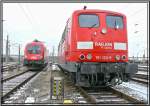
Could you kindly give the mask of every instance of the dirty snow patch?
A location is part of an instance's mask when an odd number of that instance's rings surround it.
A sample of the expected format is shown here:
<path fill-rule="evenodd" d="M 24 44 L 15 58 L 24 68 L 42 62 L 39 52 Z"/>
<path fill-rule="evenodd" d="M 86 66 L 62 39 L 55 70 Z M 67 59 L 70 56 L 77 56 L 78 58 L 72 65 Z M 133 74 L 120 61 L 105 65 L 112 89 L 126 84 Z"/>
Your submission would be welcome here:
<path fill-rule="evenodd" d="M 33 97 L 27 97 L 27 100 L 26 98 L 25 103 L 34 103 L 35 102 L 35 98 Z"/>

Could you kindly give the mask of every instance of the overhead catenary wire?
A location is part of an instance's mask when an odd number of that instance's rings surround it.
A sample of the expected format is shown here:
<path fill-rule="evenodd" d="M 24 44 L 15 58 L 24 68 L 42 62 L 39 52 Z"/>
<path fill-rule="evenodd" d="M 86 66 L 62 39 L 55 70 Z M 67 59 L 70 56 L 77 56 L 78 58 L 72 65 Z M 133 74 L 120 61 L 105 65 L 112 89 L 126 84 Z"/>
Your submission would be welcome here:
<path fill-rule="evenodd" d="M 144 8 L 141 8 L 136 11 L 132 13 L 129 13 L 131 14 L 127 16 L 136 16 L 137 15 L 137 18 L 129 18 L 131 19 L 127 21 L 130 22 L 130 29 L 132 31 L 131 29 L 133 29 L 133 33 L 135 36 L 131 36 L 130 38 L 134 37 L 138 38 L 137 37 L 146 33 L 147 31 L 148 30 L 143 28 L 146 26 L 147 26 L 147 22 L 144 21 L 147 20 L 147 17 L 142 17 L 138 16 L 139 13 L 143 12 L 143 14 L 147 14 L 147 10 L 146 9 L 145 11 L 146 7 L 142 7 Z M 134 33 L 135 32 L 137 31 L 137 33 Z"/>
<path fill-rule="evenodd" d="M 26 13 L 27 18 L 32 26 L 32 30 L 33 28 L 36 33 L 42 33 L 40 31 L 39 25 L 40 26 L 38 21 L 35 16 L 34 14 L 33 16 L 32 10 L 31 12 L 30 5 L 28 4 L 24 4 L 26 5 L 22 5 L 24 6 L 22 7 L 24 11 L 25 15 Z M 41 40 L 40 41 L 46 44 L 46 42 Z M 21 5 L 20 4 L 20 6 L 21 6 Z M 34 25 L 34 26 L 33 27 L 33 25 Z M 42 35 L 43 34 L 41 34 L 41 35 Z"/>
<path fill-rule="evenodd" d="M 132 3 L 130 5 L 128 4 L 129 5 L 122 7 L 124 8 L 118 8 L 118 10 L 122 10 L 122 12 L 125 11 L 127 12 L 123 12 L 126 13 L 130 16 L 136 15 L 137 14 L 141 12 L 143 11 L 140 11 L 144 9 L 148 7 L 147 6 L 139 9 L 137 11 L 133 12 L 132 12 L 131 8 L 127 8 L 130 6 L 132 6 L 133 9 L 133 5 L 131 5 Z M 135 5 L 135 4 L 134 3 L 134 5 Z M 128 10 L 129 11 L 127 11 L 127 10 Z"/>
<path fill-rule="evenodd" d="M 140 24 L 140 26 L 144 25 L 146 24 L 142 22 L 144 22 L 143 16 L 142 18 L 140 17 L 136 18 L 137 19 L 133 18 L 132 18 L 129 20 L 127 20 L 132 22 L 130 23 L 131 25 L 134 24 L 132 25 L 136 24 L 136 23 Z M 141 8 L 139 9 L 135 12 L 129 15 L 130 16 L 136 15 L 141 12 L 146 12 L 144 11 L 140 11 L 142 10 L 147 7 L 143 7 L 145 8 Z M 146 17 L 146 19 L 147 19 L 147 18 Z M 133 27 L 134 27 L 135 26 L 133 26 Z"/>
<path fill-rule="evenodd" d="M 19 2 L 18 5 L 20 7 L 28 21 L 31 25 L 32 27 L 33 32 L 36 33 L 35 29 L 34 28 L 32 20 L 30 18 L 23 7 Z"/>
<path fill-rule="evenodd" d="M 18 5 L 22 11 L 22 12 L 26 18 L 29 23 L 31 24 L 33 32 L 36 33 L 36 30 L 35 32 L 34 27 L 32 21 L 27 13 L 20 3 L 18 3 Z M 9 43 L 11 47 L 11 48 L 18 47 L 18 45 L 21 43 L 17 43 L 9 39 Z M 9 35 L 8 31 L 9 30 L 5 29 L 6 30 L 6 34 Z M 4 37 L 3 42 L 7 41 Z M 3 43 L 4 45 L 6 44 L 4 43 Z M 6 19 L 6 21 L 7 21 L 7 20 Z"/>
<path fill-rule="evenodd" d="M 138 17 L 138 16 L 140 12 L 141 13 L 142 11 L 143 14 L 147 14 L 147 10 L 146 9 L 145 11 L 146 7 L 141 8 L 134 12 L 130 10 L 131 9 L 127 7 L 132 6 L 134 5 L 127 5 L 122 8 L 118 8 L 118 10 L 120 10 L 124 9 L 122 12 L 126 14 L 128 16 L 126 17 L 131 17 L 128 21 L 127 19 L 128 23 L 130 20 L 130 29 L 134 29 L 135 29 L 135 30 L 133 30 L 133 35 L 134 33 L 134 36 L 130 36 L 131 42 L 130 40 L 129 42 L 130 44 L 135 45 L 135 42 L 132 41 L 135 41 L 131 39 L 132 37 L 133 39 L 133 37 L 137 39 L 143 35 L 144 34 L 143 31 L 145 31 L 144 26 L 148 23 L 145 24 L 144 20 L 146 19 L 147 21 L 147 18 L 143 17 Z M 138 28 L 138 32 L 136 35 L 134 32 L 135 32 L 136 28 L 137 30 Z M 142 38 L 141 42 L 145 42 L 147 40 L 143 39 Z M 132 18 L 132 16 L 135 16 L 133 15 L 137 16 L 138 18 Z M 139 24 L 136 26 L 134 26 L 137 22 Z M 125 9 L 127 11 L 124 11 Z M 132 35 L 131 32 L 130 35 Z M 131 26 L 132 24 L 133 26 Z M 132 46 L 134 47 L 136 46 Z"/>
<path fill-rule="evenodd" d="M 36 19 L 34 15 L 32 15 L 32 13 L 27 3 L 25 6 L 28 11 L 29 14 L 32 18 L 34 22 L 38 27 L 39 25 L 39 23 Z"/>
<path fill-rule="evenodd" d="M 129 16 L 137 15 L 139 13 L 145 8 L 146 8 L 148 7 L 144 7 L 139 9 L 138 10 L 130 15 Z"/>
<path fill-rule="evenodd" d="M 127 8 L 131 6 L 132 6 L 132 9 L 134 4 L 135 6 L 135 4 L 130 3 L 121 8 L 116 9 L 119 10 L 123 10 L 121 12 L 128 14 L 128 16 L 132 16 L 137 14 L 143 11 L 140 11 L 144 9 L 148 7 L 145 7 L 141 8 L 134 12 L 132 12 L 130 8 Z M 140 18 L 140 17 L 139 16 L 139 18 Z M 137 17 L 137 19 L 138 19 L 138 18 Z M 134 20 L 135 20 L 135 19 L 134 18 Z"/>
<path fill-rule="evenodd" d="M 125 9 L 127 11 L 123 13 L 129 14 L 126 16 L 130 16 L 137 15 L 142 12 L 145 12 L 144 10 L 148 7 L 145 7 L 141 8 L 134 12 L 131 11 L 130 8 L 127 7 L 132 6 L 133 8 L 133 5 L 131 5 L 132 3 L 130 5 L 124 6 L 124 7 L 120 9 L 119 7 L 118 10 L 123 10 L 122 13 Z M 131 21 L 132 19 L 132 23 L 142 22 L 141 21 L 141 17 L 137 17 L 139 18 L 134 19 L 136 18 L 130 18 Z M 142 10 L 143 10 L 144 11 L 142 11 Z M 147 12 L 146 13 L 147 15 Z M 142 18 L 143 20 L 143 17 Z M 128 19 L 128 21 L 129 21 L 129 20 Z"/>

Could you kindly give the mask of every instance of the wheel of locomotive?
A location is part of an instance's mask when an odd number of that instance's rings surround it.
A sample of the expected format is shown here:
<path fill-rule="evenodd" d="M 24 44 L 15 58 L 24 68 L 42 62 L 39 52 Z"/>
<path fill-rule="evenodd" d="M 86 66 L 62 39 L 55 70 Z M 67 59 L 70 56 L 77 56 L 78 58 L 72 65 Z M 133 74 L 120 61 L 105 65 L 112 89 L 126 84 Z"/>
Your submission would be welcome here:
<path fill-rule="evenodd" d="M 74 73 L 72 73 L 72 78 L 75 85 L 76 82 L 76 74 Z"/>
<path fill-rule="evenodd" d="M 76 82 L 76 74 L 74 72 L 70 72 L 69 75 L 70 77 L 69 78 L 72 82 L 74 85 Z"/>

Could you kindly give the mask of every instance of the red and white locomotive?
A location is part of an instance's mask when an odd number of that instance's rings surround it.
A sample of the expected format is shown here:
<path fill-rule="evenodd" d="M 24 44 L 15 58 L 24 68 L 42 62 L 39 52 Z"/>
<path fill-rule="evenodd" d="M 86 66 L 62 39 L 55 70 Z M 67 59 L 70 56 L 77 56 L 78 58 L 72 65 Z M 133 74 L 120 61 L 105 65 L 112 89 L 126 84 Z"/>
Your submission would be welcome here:
<path fill-rule="evenodd" d="M 24 66 L 26 66 L 32 69 L 33 67 L 33 69 L 37 69 L 42 68 L 48 64 L 48 51 L 45 45 L 41 42 L 37 40 L 34 40 L 34 41 L 27 44 L 24 51 Z"/>
<path fill-rule="evenodd" d="M 136 64 L 130 63 L 128 61 L 128 50 L 127 29 L 126 16 L 120 13 L 109 11 L 104 10 L 86 9 L 85 8 L 82 10 L 77 10 L 73 12 L 71 17 L 68 20 L 60 42 L 58 47 L 59 65 L 61 68 L 67 72 L 69 72 L 70 76 L 76 85 L 79 86 L 89 87 L 92 86 L 101 86 L 114 85 L 122 83 L 122 81 L 128 81 L 132 76 L 132 75 L 136 73 L 138 69 Z"/>

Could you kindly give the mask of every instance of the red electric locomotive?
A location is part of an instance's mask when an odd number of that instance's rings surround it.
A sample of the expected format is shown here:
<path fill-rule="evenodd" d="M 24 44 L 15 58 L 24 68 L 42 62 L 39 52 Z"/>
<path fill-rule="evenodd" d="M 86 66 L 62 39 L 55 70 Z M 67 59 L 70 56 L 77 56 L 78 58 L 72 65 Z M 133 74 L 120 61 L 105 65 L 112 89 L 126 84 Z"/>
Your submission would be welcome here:
<path fill-rule="evenodd" d="M 74 11 L 72 15 L 68 20 L 60 42 L 58 47 L 59 65 L 62 69 L 69 73 L 74 83 L 78 86 L 90 87 L 91 86 L 107 86 L 114 85 L 122 83 L 122 81 L 128 81 L 132 76 L 134 74 L 137 72 L 138 68 L 136 64 L 130 63 L 128 61 L 128 50 L 127 29 L 126 16 L 120 13 L 115 12 L 111 11 L 101 10 L 85 9 L 85 8 L 82 10 L 78 10 Z"/>
<path fill-rule="evenodd" d="M 48 51 L 43 43 L 37 40 L 35 40 L 32 42 L 27 44 L 24 51 L 24 66 L 28 66 L 26 67 L 33 69 L 37 69 L 42 68 L 48 64 Z"/>

